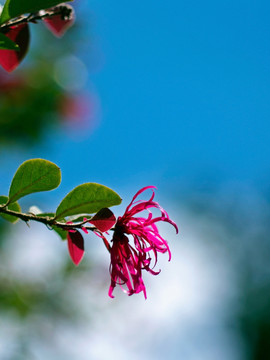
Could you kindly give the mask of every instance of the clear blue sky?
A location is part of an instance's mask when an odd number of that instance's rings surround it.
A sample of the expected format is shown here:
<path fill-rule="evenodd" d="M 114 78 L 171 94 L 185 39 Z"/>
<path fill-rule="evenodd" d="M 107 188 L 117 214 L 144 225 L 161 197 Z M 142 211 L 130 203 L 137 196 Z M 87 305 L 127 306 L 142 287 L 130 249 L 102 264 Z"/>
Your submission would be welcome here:
<path fill-rule="evenodd" d="M 266 1 L 170 1 L 95 1 L 89 3 L 88 7 L 91 11 L 94 31 L 99 40 L 105 58 L 103 68 L 91 77 L 101 98 L 103 116 L 102 124 L 91 139 L 81 144 L 81 151 L 86 155 L 85 161 L 93 164 L 98 173 L 103 172 L 115 181 L 129 181 L 134 177 L 143 182 L 142 176 L 163 183 L 208 175 L 227 181 L 257 182 L 268 178 L 270 167 L 269 161 L 270 149 L 270 26 L 269 22 L 270 4 Z"/>
<path fill-rule="evenodd" d="M 265 185 L 269 179 L 270 169 L 269 161 L 270 151 L 270 27 L 269 23 L 270 3 L 266 1 L 229 1 L 224 2 L 210 1 L 125 1 L 94 0 L 81 2 L 77 13 L 90 36 L 85 36 L 85 50 L 94 42 L 96 49 L 96 61 L 101 63 L 98 71 L 90 70 L 89 83 L 93 83 L 101 103 L 101 124 L 90 137 L 60 139 L 49 135 L 46 146 L 36 150 L 34 156 L 45 157 L 59 164 L 67 178 L 64 186 L 70 187 L 84 181 L 97 181 L 113 187 L 133 184 L 137 187 L 152 184 L 165 188 L 188 182 L 192 179 L 208 179 L 212 181 L 247 182 L 259 187 Z M 91 65 L 93 54 L 87 52 L 79 55 L 87 65 Z"/>

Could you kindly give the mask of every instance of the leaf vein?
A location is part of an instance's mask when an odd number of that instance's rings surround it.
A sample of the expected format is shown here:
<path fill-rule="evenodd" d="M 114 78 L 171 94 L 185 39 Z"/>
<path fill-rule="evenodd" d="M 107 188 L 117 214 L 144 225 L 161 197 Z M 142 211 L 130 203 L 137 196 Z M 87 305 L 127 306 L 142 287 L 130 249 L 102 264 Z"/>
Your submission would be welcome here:
<path fill-rule="evenodd" d="M 39 178 L 32 182 L 32 181 L 30 182 L 32 183 L 22 188 L 13 195 L 10 199 L 11 202 L 12 200 L 12 199 L 16 198 L 17 195 L 21 194 L 27 189 L 34 185 L 45 177 L 49 174 L 50 174 L 50 171 L 41 176 Z M 33 168 L 31 174 L 31 179 L 32 179 L 33 172 Z"/>

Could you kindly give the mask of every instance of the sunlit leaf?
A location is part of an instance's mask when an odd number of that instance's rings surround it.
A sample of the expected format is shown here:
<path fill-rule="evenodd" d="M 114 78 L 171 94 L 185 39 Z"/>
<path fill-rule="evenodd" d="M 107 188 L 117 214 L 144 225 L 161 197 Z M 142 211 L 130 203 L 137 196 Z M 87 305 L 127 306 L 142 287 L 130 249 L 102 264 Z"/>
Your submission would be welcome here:
<path fill-rule="evenodd" d="M 73 215 L 85 213 L 89 214 L 98 212 L 101 209 L 105 207 L 110 207 L 121 203 L 121 199 L 118 194 L 109 188 L 105 186 L 99 184 L 93 183 L 87 183 L 78 186 L 69 193 L 62 201 L 58 207 L 56 211 L 56 218 L 62 218 L 69 215 Z"/>
<path fill-rule="evenodd" d="M 26 195 L 36 192 L 46 191 L 54 189 L 60 184 L 61 178 L 61 172 L 59 168 L 53 163 L 49 161 L 41 159 L 32 159 L 26 161 L 20 166 L 15 174 L 10 187 L 9 196 L 9 201 L 10 203 L 15 201 Z"/>
<path fill-rule="evenodd" d="M 4 213 L 0 213 L 0 216 L 6 220 L 12 223 L 14 223 L 18 221 L 19 219 L 18 217 L 10 215 Z M 21 210 L 20 205 L 16 202 L 13 203 L 8 205 L 7 208 L 9 210 L 15 211 L 17 212 L 21 212 Z M 8 197 L 6 196 L 0 196 L 0 205 L 3 205 L 7 203 L 8 199 Z"/>
<path fill-rule="evenodd" d="M 28 13 L 32 13 L 58 5 L 58 4 L 62 3 L 62 1 L 56 0 L 6 0 L 0 18 L 0 24 L 1 24 L 7 21 L 20 15 Z M 66 2 L 71 1 L 73 0 L 66 0 Z"/>

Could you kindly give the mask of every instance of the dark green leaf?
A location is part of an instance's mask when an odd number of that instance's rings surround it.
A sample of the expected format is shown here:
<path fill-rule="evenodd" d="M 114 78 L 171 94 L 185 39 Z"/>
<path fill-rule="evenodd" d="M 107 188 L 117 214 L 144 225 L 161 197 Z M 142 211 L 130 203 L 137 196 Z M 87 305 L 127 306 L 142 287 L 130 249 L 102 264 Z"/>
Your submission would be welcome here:
<path fill-rule="evenodd" d="M 6 220 L 13 223 L 17 222 L 20 219 L 15 216 L 10 215 L 2 213 L 0 213 L 0 216 Z M 16 202 L 13 203 L 7 206 L 7 209 L 18 212 L 22 212 L 21 211 L 20 205 Z M 0 196 L 0 205 L 3 205 L 7 203 L 8 199 L 8 197 L 6 196 Z"/>
<path fill-rule="evenodd" d="M 62 240 L 66 240 L 67 238 L 67 236 L 68 232 L 59 227 L 55 226 L 52 226 L 52 229 L 59 235 Z"/>
<path fill-rule="evenodd" d="M 62 240 L 66 240 L 67 238 L 67 231 L 57 226 L 51 226 L 52 230 L 56 232 L 60 237 Z M 36 216 L 40 217 L 53 219 L 55 216 L 55 214 L 53 213 L 39 213 L 41 214 L 36 214 Z"/>
<path fill-rule="evenodd" d="M 32 159 L 26 161 L 20 166 L 15 174 L 10 187 L 9 196 L 9 203 L 16 201 L 22 197 L 29 194 L 36 192 L 47 191 L 54 189 L 60 184 L 61 178 L 61 172 L 59 168 L 53 163 L 49 161 L 41 159 Z"/>
<path fill-rule="evenodd" d="M 19 51 L 19 46 L 15 43 L 9 38 L 2 33 L 0 33 L 0 49 L 12 50 Z"/>
<path fill-rule="evenodd" d="M 58 207 L 56 211 L 56 218 L 59 219 L 63 218 L 66 216 L 80 214 L 85 213 L 89 214 L 98 212 L 101 208 L 108 207 L 121 204 L 121 199 L 118 194 L 109 188 L 105 186 L 99 184 L 93 183 L 87 183 L 78 186 L 69 193 L 62 201 Z"/>
<path fill-rule="evenodd" d="M 20 15 L 28 13 L 32 13 L 55 6 L 63 2 L 64 1 L 54 0 L 6 0 L 6 1 L 3 8 L 0 19 L 0 24 L 2 24 L 7 21 Z M 73 0 L 66 0 L 66 2 L 71 1 Z"/>
<path fill-rule="evenodd" d="M 53 219 L 55 216 L 55 214 L 53 213 L 39 213 L 34 215 L 37 215 L 35 216 L 49 218 Z"/>
<path fill-rule="evenodd" d="M 88 214 L 82 214 L 73 216 L 67 218 L 68 221 L 72 221 L 73 223 L 77 223 L 82 222 L 86 219 L 90 219 L 89 220 L 93 217 L 88 215 Z"/>

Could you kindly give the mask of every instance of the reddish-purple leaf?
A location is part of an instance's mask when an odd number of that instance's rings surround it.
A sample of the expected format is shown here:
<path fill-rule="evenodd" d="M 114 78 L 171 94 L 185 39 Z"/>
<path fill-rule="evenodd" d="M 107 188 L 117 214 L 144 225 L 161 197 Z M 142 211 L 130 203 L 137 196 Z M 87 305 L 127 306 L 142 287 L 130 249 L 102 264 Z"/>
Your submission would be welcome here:
<path fill-rule="evenodd" d="M 68 232 L 67 238 L 68 246 L 69 253 L 72 260 L 75 265 L 78 265 L 81 261 L 84 254 L 84 240 L 80 232 L 76 230 L 75 232 Z"/>
<path fill-rule="evenodd" d="M 43 21 L 46 26 L 54 35 L 58 37 L 62 37 L 67 30 L 73 25 L 74 21 L 74 17 L 72 17 L 69 19 L 63 19 L 61 15 L 56 15 L 48 18 L 44 18 L 44 20 Z"/>
<path fill-rule="evenodd" d="M 100 231 L 103 232 L 105 232 L 112 228 L 116 222 L 116 219 L 113 213 L 110 209 L 106 208 L 103 208 L 88 222 L 92 224 Z"/>
<path fill-rule="evenodd" d="M 19 51 L 11 50 L 0 50 L 0 64 L 6 71 L 11 72 L 16 69 L 25 56 L 27 52 L 29 46 L 30 34 L 28 24 L 24 23 L 26 24 L 21 24 L 17 26 L 10 27 L 9 31 L 5 35 L 13 41 L 20 47 Z"/>

